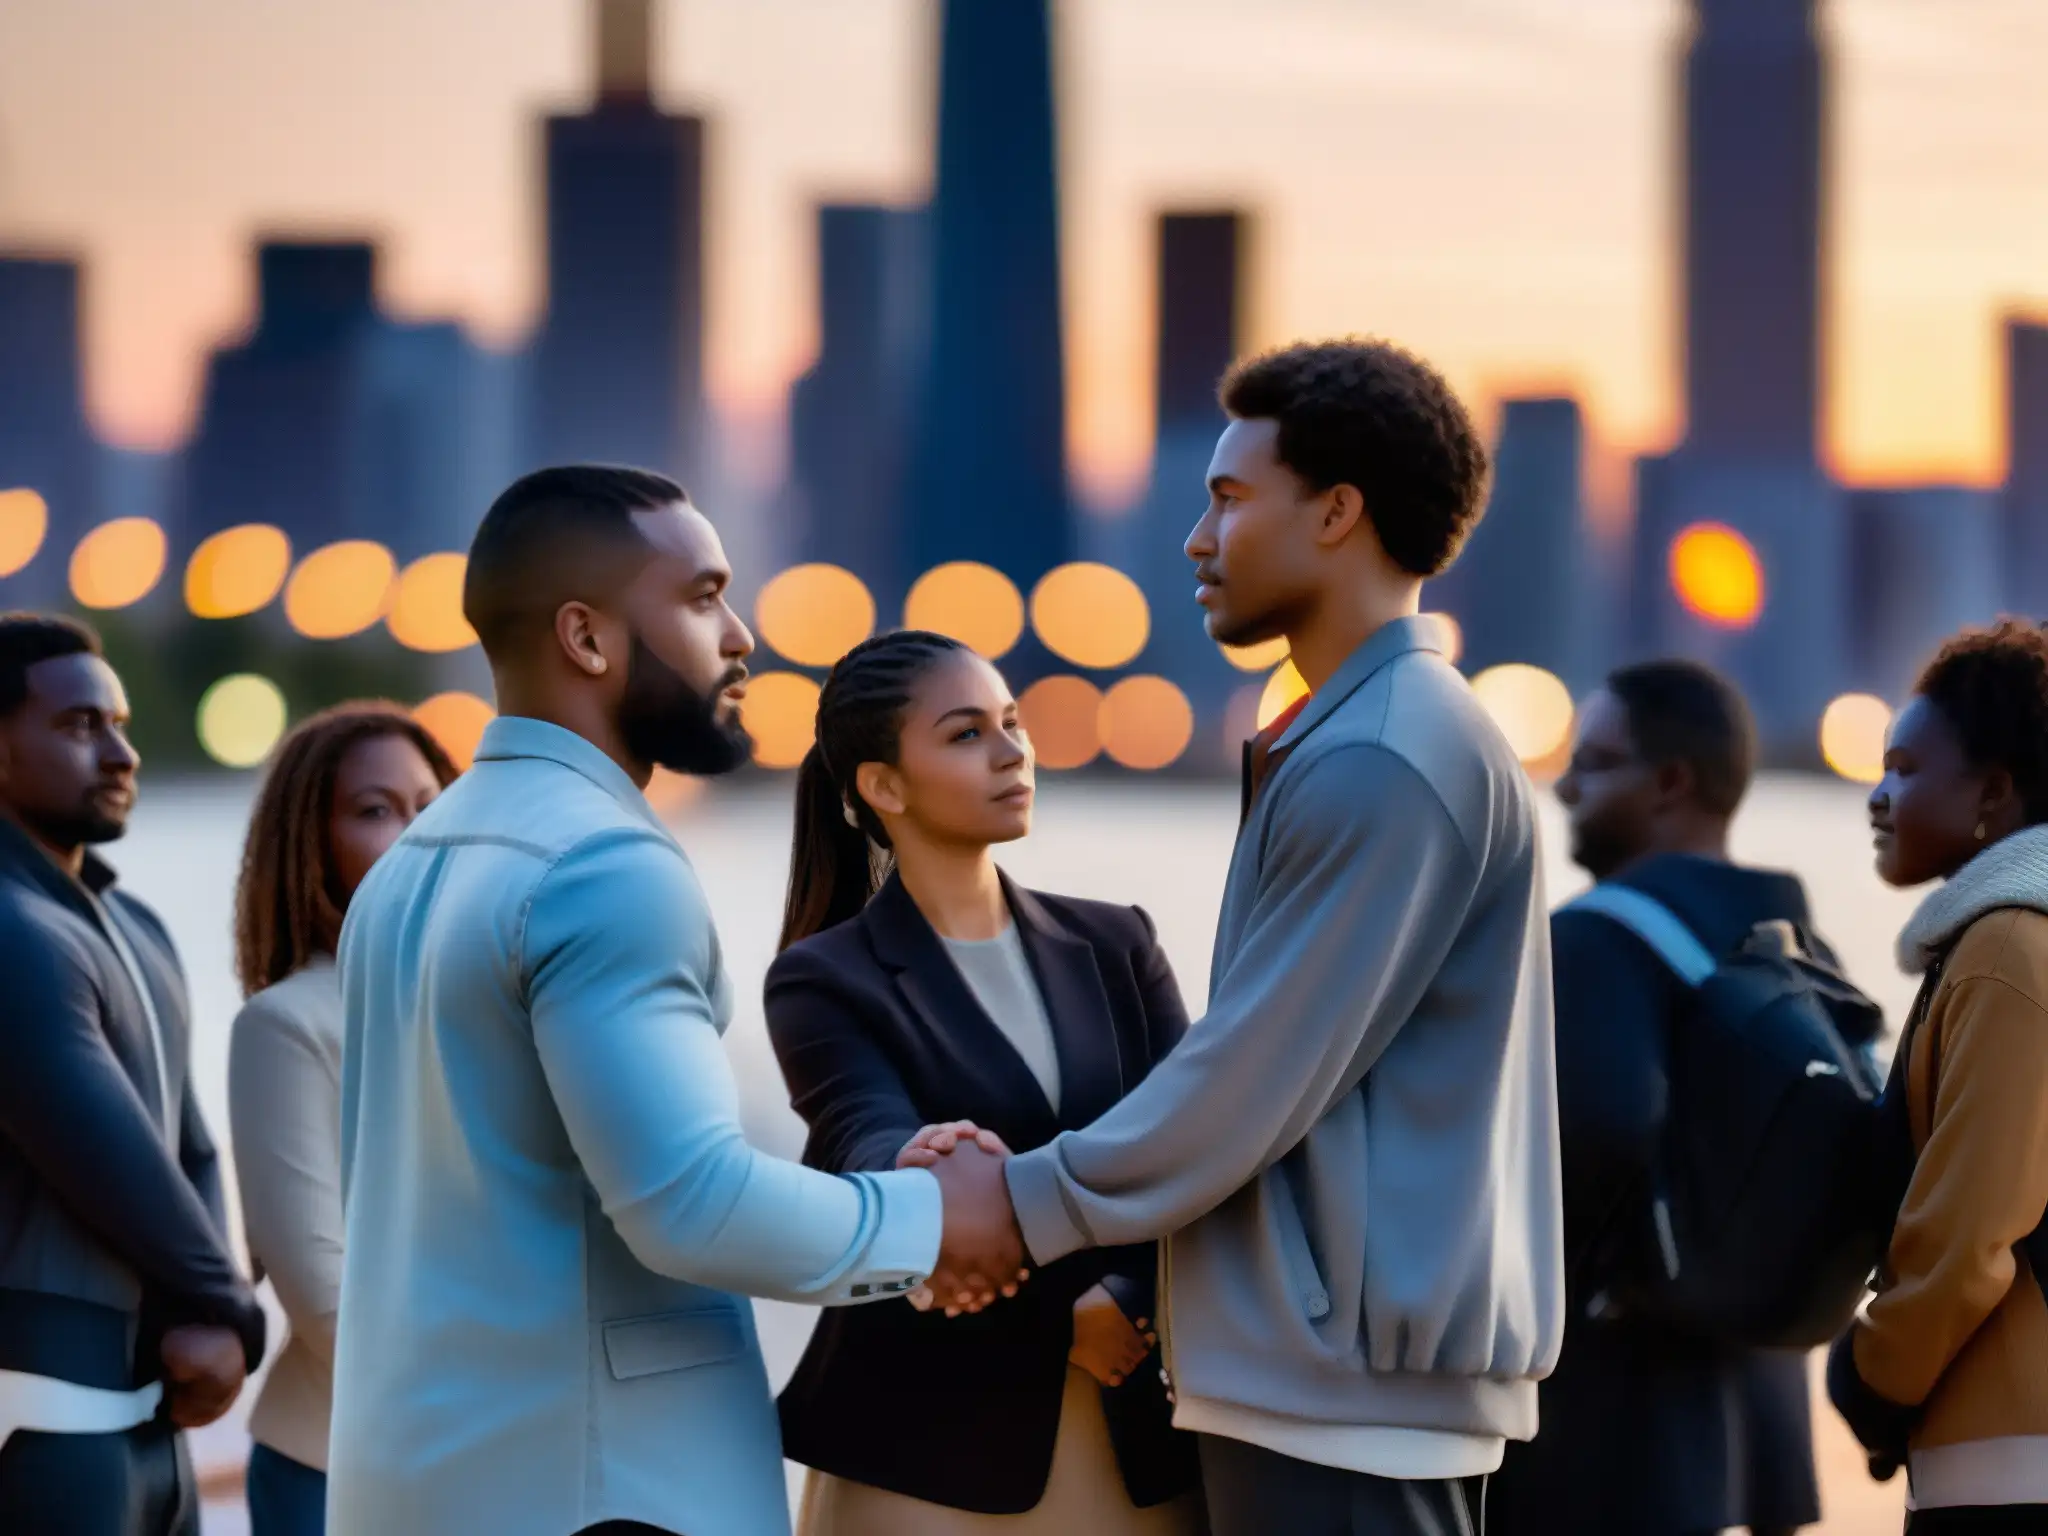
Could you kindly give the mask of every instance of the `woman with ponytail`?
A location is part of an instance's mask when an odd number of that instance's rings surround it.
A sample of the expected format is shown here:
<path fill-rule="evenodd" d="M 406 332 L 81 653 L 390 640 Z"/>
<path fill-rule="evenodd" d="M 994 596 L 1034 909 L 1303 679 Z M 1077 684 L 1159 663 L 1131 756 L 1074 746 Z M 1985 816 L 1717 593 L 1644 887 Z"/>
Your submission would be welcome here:
<path fill-rule="evenodd" d="M 1025 891 L 996 868 L 991 850 L 1029 834 L 1034 792 L 1032 752 L 1001 674 L 966 647 L 936 634 L 904 630 L 870 639 L 839 660 L 821 692 L 816 741 L 800 769 L 792 865 L 779 955 L 767 979 L 767 1025 L 795 1107 L 809 1128 L 805 1162 L 835 1173 L 888 1169 L 926 1157 L 913 1144 L 925 1126 L 970 1122 L 988 1145 L 1028 1150 L 1089 1122 L 1131 1090 L 1186 1030 L 1185 1007 L 1152 925 L 1142 910 Z M 1192 1438 L 1172 1429 L 1151 1331 L 1157 1251 L 1145 1246 L 1078 1253 L 1032 1274 L 1014 1297 L 968 1318 L 897 1304 L 825 1311 L 780 1405 L 787 1456 L 811 1467 L 798 1536 L 1070 1536 L 1190 1536 L 1205 1529 Z"/>

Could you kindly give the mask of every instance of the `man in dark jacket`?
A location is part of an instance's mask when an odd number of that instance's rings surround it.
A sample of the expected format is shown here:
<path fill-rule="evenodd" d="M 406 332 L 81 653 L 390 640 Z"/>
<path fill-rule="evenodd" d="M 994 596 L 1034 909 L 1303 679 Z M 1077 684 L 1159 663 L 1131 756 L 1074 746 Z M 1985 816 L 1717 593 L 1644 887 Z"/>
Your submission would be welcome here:
<path fill-rule="evenodd" d="M 1688 1002 L 1681 984 L 1641 940 L 1604 915 L 1567 909 L 1553 915 L 1552 934 L 1568 1274 L 1568 1324 L 1559 1369 L 1541 1388 L 1539 1433 L 1531 1444 L 1513 1446 L 1489 1496 L 1490 1532 L 1622 1536 L 1706 1536 L 1730 1527 L 1785 1533 L 1819 1519 L 1805 1360 L 1796 1355 L 1732 1349 L 1614 1313 L 1604 1292 L 1633 1259 L 1647 1230 L 1649 1178 L 1668 1099 L 1664 1041 Z M 1691 662 L 1656 662 L 1616 672 L 1582 709 L 1571 763 L 1557 790 L 1570 815 L 1574 860 L 1599 881 L 1615 880 L 1663 903 L 1714 953 L 1732 952 L 1756 923 L 1782 919 L 1809 931 L 1807 896 L 1795 876 L 1732 864 L 1728 828 L 1753 774 L 1753 729 L 1744 700 L 1727 680 Z"/>
<path fill-rule="evenodd" d="M 137 756 L 126 738 L 127 702 L 91 631 L 63 619 L 0 614 L 0 1015 L 0 1530 L 18 1536 L 90 1531 L 95 1536 L 197 1536 L 199 1496 L 179 1431 L 222 1415 L 263 1353 L 264 1316 L 229 1256 L 217 1154 L 192 1096 L 187 989 L 170 937 L 153 912 L 121 891 L 90 847 L 120 837 L 134 800 Z"/>

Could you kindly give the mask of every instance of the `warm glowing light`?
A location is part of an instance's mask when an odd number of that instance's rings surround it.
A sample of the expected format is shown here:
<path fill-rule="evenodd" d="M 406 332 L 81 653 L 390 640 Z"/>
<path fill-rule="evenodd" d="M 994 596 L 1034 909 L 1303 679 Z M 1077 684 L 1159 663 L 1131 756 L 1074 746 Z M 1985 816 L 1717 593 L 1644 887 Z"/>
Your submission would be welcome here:
<path fill-rule="evenodd" d="M 355 540 L 333 543 L 306 556 L 289 578 L 284 596 L 286 618 L 298 633 L 312 639 L 339 639 L 362 632 L 384 616 L 391 596 L 396 569 L 392 554 L 376 542 Z"/>
<path fill-rule="evenodd" d="M 219 679 L 206 690 L 197 706 L 196 729 L 200 745 L 216 762 L 231 768 L 249 768 L 263 761 L 283 733 L 287 722 L 287 703 L 276 683 L 256 674 L 235 674 Z"/>
<path fill-rule="evenodd" d="M 414 709 L 413 716 L 439 743 L 459 769 L 465 770 L 472 764 L 483 733 L 495 716 L 493 707 L 480 697 L 464 692 L 449 692 L 432 696 Z"/>
<path fill-rule="evenodd" d="M 907 628 L 933 631 L 958 640 L 991 661 L 1012 650 L 1024 630 L 1025 610 L 1020 592 L 1004 574 L 988 566 L 970 562 L 955 562 L 936 567 L 919 578 L 911 588 L 905 604 L 904 622 Z"/>
<path fill-rule="evenodd" d="M 1053 676 L 1032 684 L 1018 700 L 1020 720 L 1031 738 L 1038 767 L 1053 770 L 1070 770 L 1086 766 L 1100 754 L 1103 746 L 1101 724 L 1105 696 L 1092 683 L 1075 676 Z"/>
<path fill-rule="evenodd" d="M 1576 711 L 1569 691 L 1560 679 L 1541 669 L 1516 662 L 1488 669 L 1473 679 L 1472 689 L 1524 764 L 1541 762 L 1557 753 L 1569 740 Z"/>
<path fill-rule="evenodd" d="M 1290 659 L 1283 663 L 1269 679 L 1260 697 L 1255 722 L 1256 729 L 1262 731 L 1281 715 L 1286 709 L 1309 692 L 1308 686 Z"/>
<path fill-rule="evenodd" d="M 1225 645 L 1219 647 L 1226 660 L 1239 670 L 1250 672 L 1265 672 L 1286 660 L 1289 654 L 1289 644 L 1284 636 L 1249 646 L 1239 647 Z"/>
<path fill-rule="evenodd" d="M 1097 729 L 1107 754 L 1122 766 L 1143 770 L 1163 769 L 1179 759 L 1191 740 L 1194 727 L 1194 712 L 1184 693 L 1170 681 L 1156 676 L 1140 676 L 1122 679 L 1104 695 Z"/>
<path fill-rule="evenodd" d="M 185 573 L 185 602 L 194 616 L 206 619 L 228 619 L 254 613 L 276 599 L 290 569 L 291 542 L 282 530 L 267 525 L 249 524 L 226 529 L 205 539 L 193 553 Z"/>
<path fill-rule="evenodd" d="M 86 535 L 73 552 L 69 571 L 72 594 L 81 606 L 94 609 L 119 609 L 139 601 L 155 588 L 165 569 L 168 550 L 164 530 L 147 518 L 122 518 L 101 525 Z"/>
<path fill-rule="evenodd" d="M 398 577 L 391 593 L 387 627 L 394 638 L 410 649 L 430 653 L 453 652 L 477 644 L 477 636 L 462 614 L 462 593 L 467 557 L 459 553 L 436 553 L 412 562 Z"/>
<path fill-rule="evenodd" d="M 1820 748 L 1827 766 L 1842 778 L 1859 783 L 1875 784 L 1885 776 L 1883 762 L 1893 711 L 1883 700 L 1866 694 L 1850 694 L 1834 699 L 1826 708 L 1820 724 Z"/>
<path fill-rule="evenodd" d="M 1721 524 L 1703 523 L 1685 528 L 1672 543 L 1668 571 L 1674 592 L 1689 611 L 1712 624 L 1732 629 L 1750 628 L 1756 621 L 1764 604 L 1764 578 L 1761 563 L 1752 545 L 1738 532 Z"/>
<path fill-rule="evenodd" d="M 18 488 L 0 491 L 0 577 L 11 576 L 26 567 L 40 550 L 48 530 L 48 510 L 44 498 L 32 489 Z"/>
<path fill-rule="evenodd" d="M 754 741 L 754 759 L 763 766 L 780 769 L 797 767 L 815 739 L 815 723 L 821 689 L 816 682 L 795 673 L 771 673 L 751 678 L 742 705 L 742 721 Z"/>
<path fill-rule="evenodd" d="M 1149 613 L 1143 594 L 1131 578 L 1108 566 L 1087 561 L 1060 566 L 1041 579 L 1031 597 L 1031 616 L 1034 629 L 1048 649 L 1069 662 L 1098 670 L 1124 666 L 1142 651 L 1149 634 Z"/>
<path fill-rule="evenodd" d="M 694 804 L 702 796 L 705 786 L 703 779 L 656 767 L 644 793 L 650 805 L 664 817 L 676 816 Z"/>
<path fill-rule="evenodd" d="M 1435 623 L 1444 658 L 1455 667 L 1462 660 L 1464 640 L 1462 627 L 1454 617 L 1447 613 L 1438 612 L 1422 615 Z"/>
<path fill-rule="evenodd" d="M 876 604 L 864 584 L 849 571 L 827 564 L 805 564 L 781 572 L 763 588 L 754 606 L 758 632 L 775 651 L 801 665 L 826 668 L 875 631 Z"/>

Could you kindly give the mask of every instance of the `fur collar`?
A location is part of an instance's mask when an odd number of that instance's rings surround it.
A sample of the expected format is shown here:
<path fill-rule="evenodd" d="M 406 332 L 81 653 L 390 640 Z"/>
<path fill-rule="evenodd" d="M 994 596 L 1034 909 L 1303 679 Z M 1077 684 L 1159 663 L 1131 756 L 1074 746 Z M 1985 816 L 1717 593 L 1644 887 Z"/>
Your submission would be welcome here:
<path fill-rule="evenodd" d="M 1897 947 L 1898 963 L 1907 974 L 1916 975 L 1926 972 L 1941 953 L 1974 922 L 1996 909 L 2021 907 L 2048 913 L 2048 824 L 2026 828 L 1983 849 L 1953 877 L 1929 893 L 1901 932 Z"/>

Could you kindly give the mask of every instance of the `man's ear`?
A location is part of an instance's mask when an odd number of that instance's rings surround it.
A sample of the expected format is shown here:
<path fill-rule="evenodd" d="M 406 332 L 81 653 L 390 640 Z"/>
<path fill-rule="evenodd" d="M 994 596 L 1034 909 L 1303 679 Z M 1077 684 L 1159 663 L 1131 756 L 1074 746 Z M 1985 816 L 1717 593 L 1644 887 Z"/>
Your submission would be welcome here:
<path fill-rule="evenodd" d="M 1683 806 L 1693 800 L 1697 792 L 1697 782 L 1692 767 L 1682 759 L 1673 759 L 1654 765 L 1652 773 L 1659 810 Z"/>
<path fill-rule="evenodd" d="M 602 676 L 611 668 L 614 658 L 607 653 L 616 645 L 608 645 L 604 630 L 609 628 L 589 605 L 580 601 L 563 603 L 556 613 L 554 628 L 556 640 L 569 664 L 577 670 L 591 677 Z"/>
<path fill-rule="evenodd" d="M 1362 494 L 1356 487 L 1346 483 L 1340 483 L 1322 494 L 1325 501 L 1318 530 L 1318 541 L 1328 546 L 1334 546 L 1346 539 L 1366 516 Z"/>

